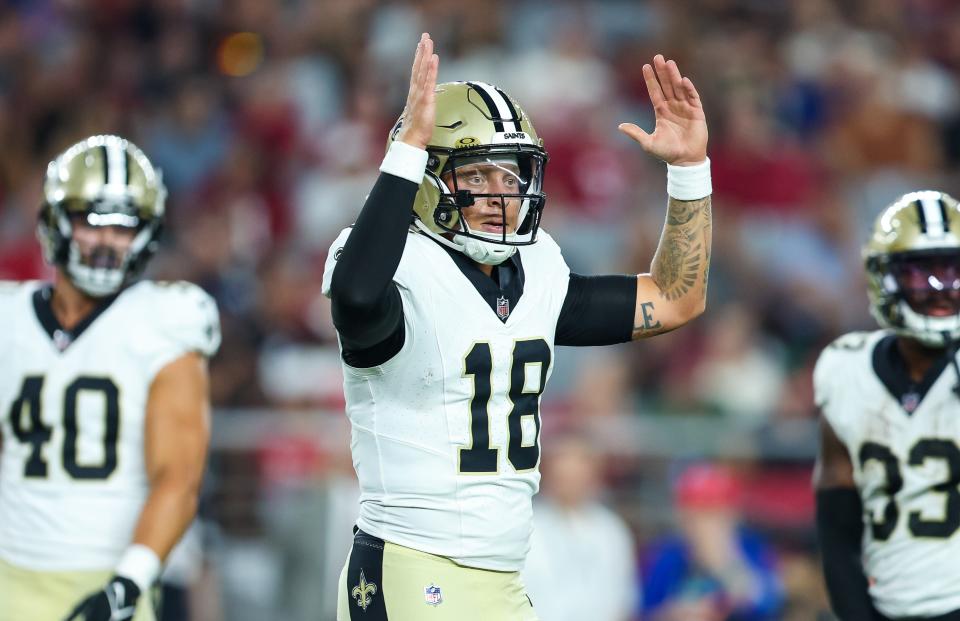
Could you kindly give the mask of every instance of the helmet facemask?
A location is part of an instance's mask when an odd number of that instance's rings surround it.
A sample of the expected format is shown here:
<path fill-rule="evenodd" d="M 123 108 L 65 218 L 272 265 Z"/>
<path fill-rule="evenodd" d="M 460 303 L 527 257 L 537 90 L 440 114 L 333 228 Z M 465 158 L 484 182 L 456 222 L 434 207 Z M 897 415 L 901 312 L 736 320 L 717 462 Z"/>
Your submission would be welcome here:
<path fill-rule="evenodd" d="M 880 292 L 877 302 L 873 307 L 875 316 L 881 324 L 892 328 L 903 335 L 915 339 L 928 346 L 943 347 L 946 341 L 960 338 L 960 248 L 945 248 L 898 253 L 868 260 L 868 271 L 876 283 L 875 290 Z"/>
<path fill-rule="evenodd" d="M 445 165 L 440 175 L 428 172 L 439 191 L 438 206 L 434 213 L 434 223 L 473 259 L 481 263 L 498 264 L 513 254 L 518 246 L 536 243 L 545 198 L 542 192 L 544 156 L 538 149 L 525 149 L 521 144 L 471 150 L 464 150 L 448 154 Z"/>

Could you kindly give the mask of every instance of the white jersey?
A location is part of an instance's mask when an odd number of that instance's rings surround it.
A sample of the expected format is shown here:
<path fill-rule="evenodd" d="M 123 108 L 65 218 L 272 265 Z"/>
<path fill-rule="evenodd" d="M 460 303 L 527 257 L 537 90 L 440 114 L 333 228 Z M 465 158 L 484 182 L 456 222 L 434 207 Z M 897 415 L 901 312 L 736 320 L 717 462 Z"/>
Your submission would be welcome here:
<path fill-rule="evenodd" d="M 814 373 L 816 401 L 827 421 L 848 450 L 864 509 L 863 564 L 872 598 L 878 610 L 890 618 L 937 616 L 960 608 L 960 424 L 960 400 L 953 390 L 958 381 L 954 368 L 946 366 L 920 400 L 917 392 L 907 390 L 898 399 L 877 374 L 886 350 L 894 345 L 890 331 L 865 332 L 842 336 L 822 353 Z M 897 375 L 892 369 L 882 375 Z"/>
<path fill-rule="evenodd" d="M 160 369 L 188 351 L 197 351 L 208 357 L 216 351 L 220 339 L 216 305 L 208 295 L 192 284 L 141 281 L 127 288 L 72 337 L 60 330 L 49 309 L 49 287 L 41 283 L 0 283 L 0 352 L 0 429 L 4 438 L 0 456 L 0 559 L 23 568 L 48 571 L 112 569 L 128 545 L 148 491 L 144 459 L 144 424 L 148 393 L 154 377 Z"/>
<path fill-rule="evenodd" d="M 344 364 L 344 387 L 347 413 L 352 425 L 352 454 L 361 487 L 359 529 L 396 544 L 447 557 L 465 566 L 513 572 L 522 568 L 532 528 L 532 498 L 539 488 L 539 399 L 552 369 L 555 330 L 569 282 L 569 271 L 555 242 L 541 229 L 537 244 L 518 248 L 525 277 L 523 293 L 515 307 L 507 310 L 502 299 L 497 309 L 508 318 L 503 322 L 441 245 L 422 234 L 410 232 L 395 278 L 403 303 L 405 338 L 401 351 L 383 365 L 357 369 Z M 328 256 L 324 281 L 326 292 L 340 250 L 350 232 L 345 230 L 334 243 Z"/>

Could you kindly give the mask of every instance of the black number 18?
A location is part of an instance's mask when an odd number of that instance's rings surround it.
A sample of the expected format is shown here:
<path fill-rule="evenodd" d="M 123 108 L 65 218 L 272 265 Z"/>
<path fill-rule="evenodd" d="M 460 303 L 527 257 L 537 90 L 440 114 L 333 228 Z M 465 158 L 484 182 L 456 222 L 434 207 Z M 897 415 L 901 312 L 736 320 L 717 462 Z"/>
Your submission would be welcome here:
<path fill-rule="evenodd" d="M 507 456 L 510 463 L 516 471 L 525 471 L 535 468 L 540 457 L 539 439 L 540 425 L 539 398 L 545 387 L 547 372 L 551 363 L 551 353 L 548 345 L 542 338 L 516 341 L 513 351 L 508 395 L 513 406 L 507 418 L 509 437 Z M 472 446 L 459 449 L 460 473 L 489 474 L 498 472 L 499 449 L 492 447 L 490 443 L 488 406 L 491 394 L 492 357 L 489 343 L 476 343 L 464 360 L 464 376 L 473 376 L 474 394 L 470 402 Z M 528 365 L 540 365 L 539 384 L 534 391 L 525 391 L 526 369 Z M 523 446 L 522 421 L 525 416 L 532 416 L 535 428 L 535 436 L 531 445 Z"/>

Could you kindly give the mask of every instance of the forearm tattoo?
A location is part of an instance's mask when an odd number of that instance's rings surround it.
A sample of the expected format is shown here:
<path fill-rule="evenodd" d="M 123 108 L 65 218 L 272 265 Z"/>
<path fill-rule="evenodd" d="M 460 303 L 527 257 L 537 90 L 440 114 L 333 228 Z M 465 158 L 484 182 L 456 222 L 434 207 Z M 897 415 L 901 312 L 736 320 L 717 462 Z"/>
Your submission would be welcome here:
<path fill-rule="evenodd" d="M 659 288 L 661 297 L 669 301 L 676 301 L 692 293 L 698 297 L 706 295 L 706 289 L 711 247 L 712 216 L 711 211 L 711 197 L 691 201 L 681 201 L 670 197 L 665 226 L 652 264 L 651 275 Z"/>

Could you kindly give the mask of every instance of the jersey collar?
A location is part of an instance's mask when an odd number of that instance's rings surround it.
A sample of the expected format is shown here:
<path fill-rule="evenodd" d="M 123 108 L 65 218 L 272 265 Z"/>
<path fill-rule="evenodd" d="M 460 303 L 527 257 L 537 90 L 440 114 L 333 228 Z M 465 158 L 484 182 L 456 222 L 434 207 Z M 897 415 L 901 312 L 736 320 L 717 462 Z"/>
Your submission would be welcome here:
<path fill-rule="evenodd" d="M 515 253 L 501 264 L 493 266 L 492 274 L 488 277 L 475 262 L 459 251 L 449 248 L 442 244 L 438 244 L 446 251 L 463 274 L 471 283 L 501 321 L 505 323 L 517 305 L 523 293 L 524 288 L 525 276 L 519 252 Z"/>
<path fill-rule="evenodd" d="M 910 378 L 906 364 L 896 344 L 897 335 L 888 335 L 878 341 L 873 351 L 872 362 L 875 373 L 890 393 L 901 405 L 905 412 L 909 415 L 915 411 L 932 386 L 942 373 L 949 363 L 949 357 L 946 353 L 933 363 L 919 383 L 913 382 Z"/>
<path fill-rule="evenodd" d="M 63 352 L 112 304 L 123 290 L 110 296 L 103 298 L 99 304 L 81 321 L 71 330 L 66 330 L 57 319 L 52 309 L 52 297 L 53 289 L 52 285 L 47 284 L 34 292 L 32 301 L 36 316 L 40 324 L 52 341 L 58 351 Z"/>

